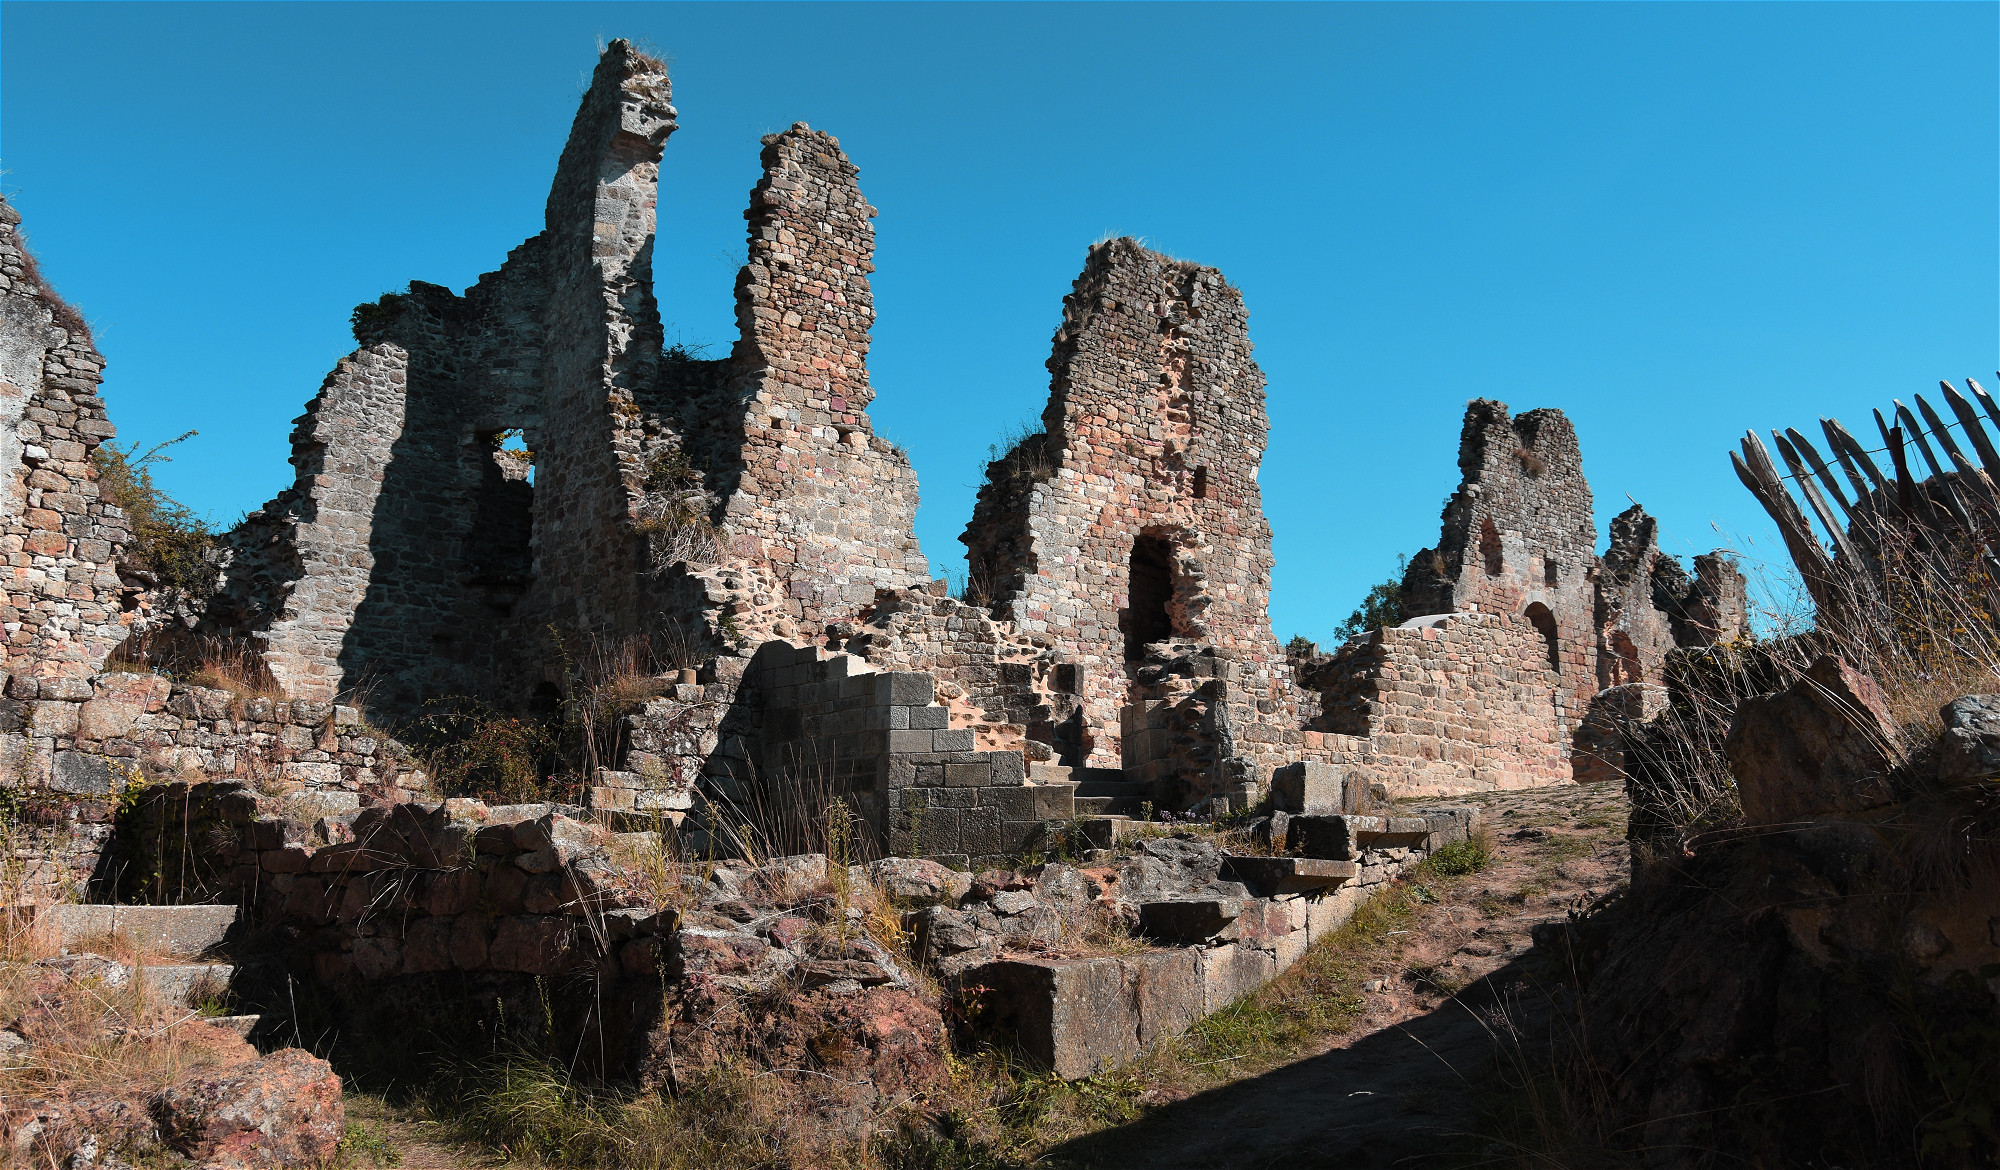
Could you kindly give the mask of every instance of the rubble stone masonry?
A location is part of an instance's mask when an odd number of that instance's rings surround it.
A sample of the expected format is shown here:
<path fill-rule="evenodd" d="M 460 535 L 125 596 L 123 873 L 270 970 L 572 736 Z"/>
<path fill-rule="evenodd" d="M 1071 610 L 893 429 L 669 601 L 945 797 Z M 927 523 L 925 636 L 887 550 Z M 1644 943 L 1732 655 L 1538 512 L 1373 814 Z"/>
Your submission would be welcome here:
<path fill-rule="evenodd" d="M 1267 435 L 1263 375 L 1252 358 L 1243 298 L 1217 271 L 1155 254 L 1128 238 L 1094 245 L 1066 303 L 1049 366 L 1053 380 L 1042 433 L 1030 435 L 989 467 L 965 541 L 972 587 L 1020 631 L 1046 636 L 1057 654 L 1076 668 L 1083 729 L 1075 763 L 1112 768 L 1131 763 L 1120 741 L 1123 710 L 1134 701 L 1134 667 L 1155 643 L 1181 641 L 1213 647 L 1235 663 L 1244 740 L 1280 753 L 1296 700 L 1267 615 L 1272 553 L 1256 478 Z"/>
<path fill-rule="evenodd" d="M 88 690 L 87 680 L 128 632 L 116 562 L 130 534 L 122 511 L 100 499 L 91 452 L 116 434 L 98 392 L 104 364 L 81 317 L 42 281 L 19 233 L 20 215 L 0 198 L 0 554 L 6 566 L 0 584 L 0 673 L 73 680 Z"/>

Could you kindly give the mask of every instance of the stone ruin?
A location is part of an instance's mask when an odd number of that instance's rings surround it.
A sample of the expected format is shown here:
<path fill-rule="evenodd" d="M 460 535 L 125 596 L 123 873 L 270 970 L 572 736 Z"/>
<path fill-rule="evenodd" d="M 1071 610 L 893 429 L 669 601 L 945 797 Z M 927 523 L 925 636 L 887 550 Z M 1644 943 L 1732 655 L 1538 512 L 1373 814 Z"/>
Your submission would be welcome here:
<path fill-rule="evenodd" d="M 6 557 L 0 776 L 54 801 L 42 825 L 14 848 L 36 896 L 132 897 L 111 827 L 121 794 L 143 778 L 184 807 L 226 808 L 231 865 L 191 896 L 236 898 L 314 935 L 322 975 L 366 981 L 454 966 L 536 975 L 599 959 L 645 977 L 665 945 L 685 972 L 694 938 L 603 870 L 605 835 L 665 834 L 683 856 L 744 857 L 748 814 L 810 791 L 855 813 L 862 853 L 991 868 L 1065 840 L 1110 847 L 1149 813 L 1268 812 L 1261 831 L 1297 865 L 1204 856 L 1192 878 L 1150 892 L 1144 864 L 1124 897 L 1149 932 L 1199 950 L 1151 974 L 1123 958 L 1102 969 L 995 968 L 1007 1015 L 1065 1070 L 1125 1056 L 1280 971 L 1376 884 L 1472 827 L 1463 809 L 1369 816 L 1367 801 L 1618 777 L 1622 722 L 1650 709 L 1667 649 L 1727 641 L 1743 630 L 1743 581 L 1719 554 L 1684 573 L 1638 507 L 1618 517 L 1601 559 L 1576 436 L 1562 412 L 1470 403 L 1439 543 L 1414 558 L 1403 588 L 1412 620 L 1356 638 L 1330 655 L 1286 656 L 1269 625 L 1272 542 L 1257 478 L 1269 426 L 1242 295 L 1219 272 L 1116 239 L 1090 247 L 1055 334 L 1044 424 L 990 464 L 965 536 L 969 586 L 958 599 L 932 578 L 912 529 L 918 489 L 908 458 L 869 424 L 874 209 L 836 138 L 801 124 L 765 138 L 736 293 L 739 339 L 718 359 L 667 344 L 652 290 L 659 164 L 677 119 L 664 66 L 617 40 L 602 55 L 555 172 L 543 229 L 462 294 L 421 282 L 354 311 L 357 348 L 331 372 L 292 432 L 293 484 L 222 537 L 215 594 L 200 613 L 163 618 L 147 578 L 119 562 L 131 537 L 121 512 L 100 499 L 92 451 L 114 434 L 96 390 L 103 365 L 80 318 L 42 284 L 0 203 L 0 550 Z M 429 700 L 471 695 L 504 712 L 549 713 L 576 685 L 577 656 L 638 641 L 662 672 L 586 779 L 584 804 L 509 810 L 429 803 L 422 763 L 392 733 Z M 284 694 L 249 698 L 105 662 L 130 631 L 168 620 L 252 654 Z M 422 940 L 332 908 L 351 872 L 451 871 Z M 1000 963 L 1029 903 L 993 888 L 926 924 L 938 949 Z M 583 903 L 617 902 L 645 953 L 571 951 Z M 1169 1020 L 1119 1016 L 1134 980 L 1178 988 Z M 459 925 L 466 898 L 493 881 L 514 925 Z M 478 877 L 436 850 L 477 839 Z M 713 945 L 762 954 L 770 932 Z"/>
<path fill-rule="evenodd" d="M 105 791 L 114 767 L 240 775 L 250 759 L 277 778 L 321 789 L 395 791 L 413 769 L 388 735 L 355 735 L 360 693 L 384 728 L 437 696 L 470 695 L 530 713 L 560 703 L 577 649 L 645 638 L 681 677 L 626 721 L 620 754 L 588 779 L 593 807 L 666 816 L 697 835 L 786 770 L 825 773 L 870 828 L 872 848 L 972 859 L 1016 853 L 1078 815 L 1250 807 L 1284 769 L 1323 768 L 1383 795 L 1436 794 L 1612 775 L 1591 728 L 1646 708 L 1667 649 L 1730 639 L 1743 627 L 1742 580 L 1721 556 L 1698 557 L 1693 578 L 1658 550 L 1654 522 L 1636 506 L 1617 518 L 1601 559 L 1575 432 L 1561 412 L 1472 402 L 1439 543 L 1412 559 L 1403 589 L 1412 621 L 1315 658 L 1288 660 L 1269 626 L 1271 539 L 1256 478 L 1269 426 L 1242 295 L 1217 272 L 1118 239 L 1092 246 L 1056 331 L 1044 424 L 990 464 L 966 533 L 970 588 L 957 600 L 931 579 L 912 529 L 917 483 L 905 454 L 873 433 L 867 413 L 874 211 L 836 139 L 801 124 L 766 138 L 736 293 L 740 336 L 726 357 L 707 359 L 667 344 L 651 289 L 659 162 L 677 119 L 664 66 L 620 42 L 603 53 L 555 172 L 543 229 L 462 295 L 423 282 L 355 310 L 356 350 L 332 371 L 292 433 L 295 483 L 225 536 L 219 584 L 197 632 L 251 648 L 288 697 L 257 716 L 98 668 L 143 609 L 144 582 L 118 579 L 124 521 L 97 498 L 89 451 L 113 433 L 95 388 L 102 365 L 76 315 L 42 288 L 8 228 L 3 457 L 8 461 L 8 695 L 23 704 L 3 742 L 17 772 Z"/>

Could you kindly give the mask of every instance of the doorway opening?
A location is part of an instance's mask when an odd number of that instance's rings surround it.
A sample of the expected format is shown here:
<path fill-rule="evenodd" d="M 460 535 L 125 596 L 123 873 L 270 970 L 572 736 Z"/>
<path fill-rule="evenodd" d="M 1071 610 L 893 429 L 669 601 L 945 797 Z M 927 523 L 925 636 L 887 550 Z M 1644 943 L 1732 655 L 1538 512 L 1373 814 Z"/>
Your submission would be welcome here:
<path fill-rule="evenodd" d="M 1143 535 L 1135 539 L 1130 560 L 1128 584 L 1128 606 L 1120 613 L 1120 628 L 1125 638 L 1125 658 L 1129 661 L 1144 658 L 1146 644 L 1170 639 L 1174 633 L 1169 607 L 1173 597 L 1173 553 L 1167 541 L 1158 537 Z"/>
<path fill-rule="evenodd" d="M 1547 658 L 1551 669 L 1560 672 L 1561 667 L 1559 634 L 1557 625 L 1552 613 L 1544 603 L 1536 602 L 1530 604 L 1524 612 L 1529 621 L 1541 635 L 1546 645 Z"/>

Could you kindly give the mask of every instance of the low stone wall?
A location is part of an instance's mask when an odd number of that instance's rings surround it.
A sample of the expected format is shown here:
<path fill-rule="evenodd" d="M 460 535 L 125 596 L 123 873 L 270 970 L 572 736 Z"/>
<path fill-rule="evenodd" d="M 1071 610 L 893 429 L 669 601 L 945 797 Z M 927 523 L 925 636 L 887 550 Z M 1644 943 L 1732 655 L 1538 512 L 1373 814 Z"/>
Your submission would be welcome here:
<path fill-rule="evenodd" d="M 1572 717 L 1542 636 L 1523 621 L 1496 614 L 1460 613 L 1419 619 L 1402 627 L 1376 630 L 1307 669 L 1308 682 L 1321 692 L 1322 713 L 1306 733 L 1307 747 L 1391 797 L 1449 795 L 1484 790 L 1534 787 L 1570 782 L 1568 727 Z"/>
<path fill-rule="evenodd" d="M 0 905 L 35 905 L 78 901 L 89 895 L 100 876 L 101 858 L 112 834 L 119 803 L 111 797 L 74 795 L 46 788 L 0 787 Z"/>
<path fill-rule="evenodd" d="M 227 691 L 186 685 L 152 674 L 108 673 L 89 679 L 38 679 L 17 675 L 8 680 L 0 706 L 0 783 L 46 786 L 79 795 L 108 795 L 138 781 L 157 782 L 193 774 L 209 779 L 232 777 L 352 792 L 422 788 L 423 781 L 401 744 L 368 726 L 356 708 L 326 703 L 242 697 Z"/>
<path fill-rule="evenodd" d="M 1052 867 L 1011 894 L 1003 876 L 983 875 L 957 911 L 931 910 L 917 924 L 920 937 L 935 950 L 954 951 L 940 963 L 961 999 L 976 1005 L 970 1026 L 988 1039 L 1011 1044 L 1066 1079 L 1088 1076 L 1130 1060 L 1279 976 L 1388 883 L 1445 843 L 1463 839 L 1477 827 L 1473 809 L 1449 809 L 1400 818 L 1321 816 L 1291 818 L 1295 830 L 1312 822 L 1317 832 L 1293 834 L 1306 856 L 1231 856 L 1187 836 L 1149 840 L 1117 867 L 1083 868 L 1068 883 L 1062 867 Z M 1032 954 L 1038 932 L 1074 879 L 1095 887 L 1097 900 L 1119 908 L 1158 949 L 1132 953 L 1073 957 Z M 983 914 L 989 925 L 984 932 L 972 928 Z"/>

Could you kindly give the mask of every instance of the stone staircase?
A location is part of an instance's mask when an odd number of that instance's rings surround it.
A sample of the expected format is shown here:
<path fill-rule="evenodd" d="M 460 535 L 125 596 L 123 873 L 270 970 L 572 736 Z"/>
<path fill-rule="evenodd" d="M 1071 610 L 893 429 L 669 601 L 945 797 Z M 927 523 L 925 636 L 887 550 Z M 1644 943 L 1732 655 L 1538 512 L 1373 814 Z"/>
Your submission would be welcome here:
<path fill-rule="evenodd" d="M 102 948 L 106 940 L 121 938 L 148 958 L 136 971 L 151 995 L 171 1002 L 188 1003 L 191 997 L 225 992 L 236 974 L 236 966 L 224 958 L 224 947 L 241 916 L 235 905 L 134 905 L 60 904 L 39 907 L 34 914 L 35 928 L 65 954 Z M 231 1016 L 210 1021 L 247 1035 L 257 1022 L 257 1016 Z"/>

